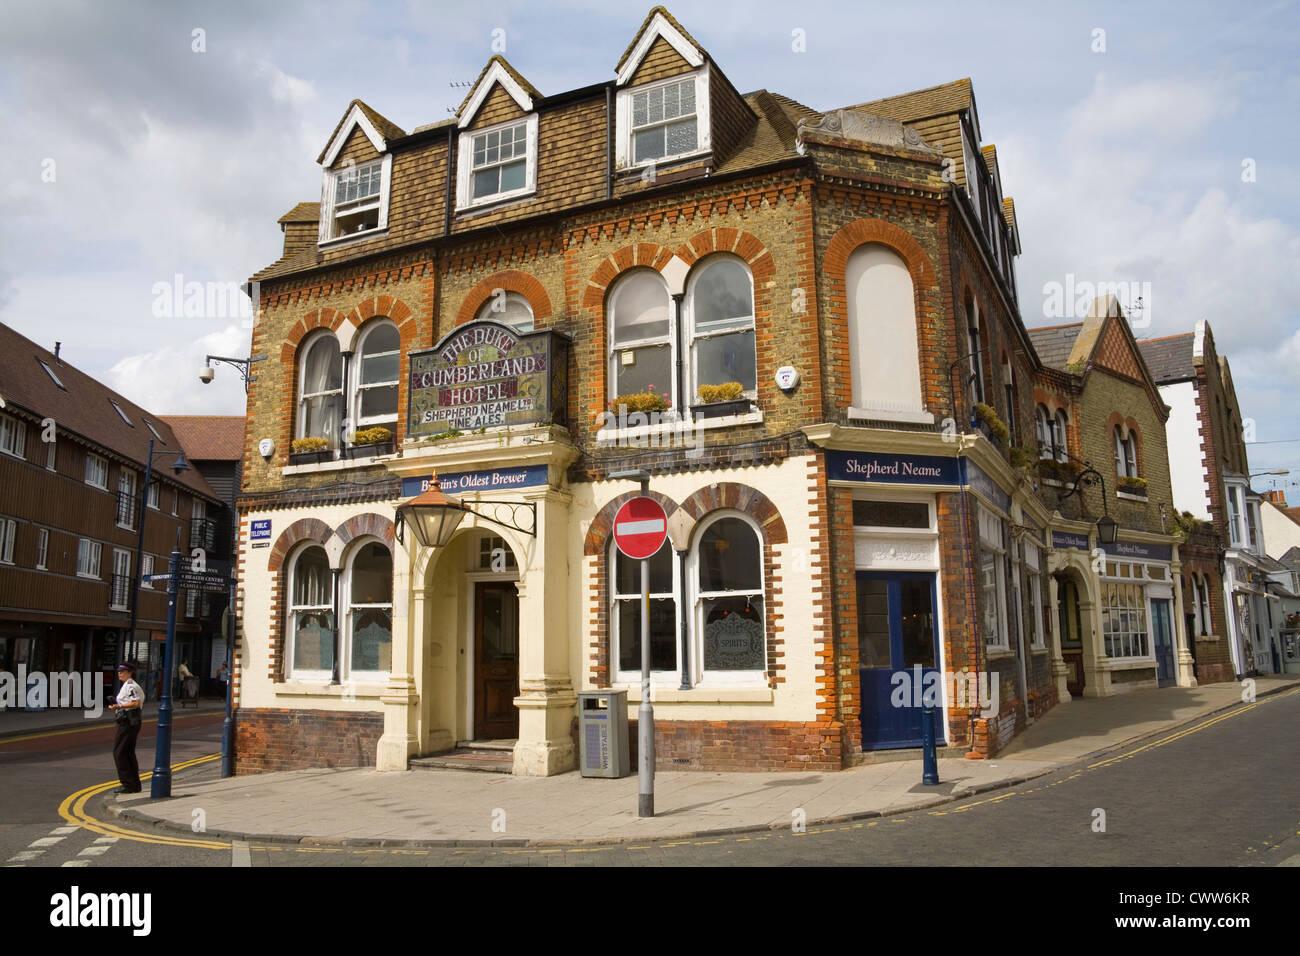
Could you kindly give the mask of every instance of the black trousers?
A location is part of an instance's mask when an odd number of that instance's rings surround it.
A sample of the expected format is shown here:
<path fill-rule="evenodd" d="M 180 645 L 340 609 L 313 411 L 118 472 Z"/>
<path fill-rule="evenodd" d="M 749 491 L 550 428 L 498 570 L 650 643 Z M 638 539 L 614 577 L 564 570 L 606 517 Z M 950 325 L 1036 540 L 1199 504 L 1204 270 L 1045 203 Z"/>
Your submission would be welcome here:
<path fill-rule="evenodd" d="M 128 722 L 117 722 L 113 751 L 114 760 L 121 784 L 126 790 L 139 792 L 141 788 L 138 763 L 135 750 L 141 726 L 138 722 L 133 726 Z"/>

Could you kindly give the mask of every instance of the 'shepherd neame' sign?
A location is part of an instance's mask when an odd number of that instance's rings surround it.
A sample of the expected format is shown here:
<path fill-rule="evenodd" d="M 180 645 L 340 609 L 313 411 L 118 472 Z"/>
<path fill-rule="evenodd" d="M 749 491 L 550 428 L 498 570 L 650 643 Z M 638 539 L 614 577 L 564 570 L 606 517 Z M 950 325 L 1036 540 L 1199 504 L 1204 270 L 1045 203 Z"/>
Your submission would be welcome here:
<path fill-rule="evenodd" d="M 507 326 L 491 321 L 474 321 L 460 327 L 443 338 L 434 348 L 410 353 L 409 410 L 409 434 L 416 436 L 435 435 L 447 431 L 551 421 L 562 425 L 567 401 L 568 338 L 551 331 L 516 333 Z"/>

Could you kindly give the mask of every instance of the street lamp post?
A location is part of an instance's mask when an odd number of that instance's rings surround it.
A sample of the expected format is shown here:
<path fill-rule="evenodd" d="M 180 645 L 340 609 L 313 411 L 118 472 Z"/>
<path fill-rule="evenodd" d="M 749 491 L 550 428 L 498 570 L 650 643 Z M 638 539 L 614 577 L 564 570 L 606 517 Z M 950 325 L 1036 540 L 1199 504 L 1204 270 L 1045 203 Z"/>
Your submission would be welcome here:
<path fill-rule="evenodd" d="M 1091 485 L 1094 479 L 1101 484 L 1104 515 L 1097 520 L 1098 539 L 1101 544 L 1113 544 L 1117 541 L 1118 523 L 1108 513 L 1107 493 L 1104 478 L 1098 471 L 1085 462 L 1085 468 L 1078 474 L 1072 487 L 1069 491 L 1059 495 L 1062 501 L 1080 492 L 1082 487 Z"/>
<path fill-rule="evenodd" d="M 136 639 L 135 635 L 138 613 L 139 590 L 141 585 L 142 559 L 146 519 L 148 506 L 147 501 L 152 478 L 154 452 L 154 440 L 150 439 L 146 459 L 144 481 L 140 496 L 137 546 L 135 559 L 128 631 L 128 659 L 134 659 L 136 648 Z M 172 466 L 174 474 L 179 475 L 190 469 L 181 450 Z"/>
<path fill-rule="evenodd" d="M 151 781 L 151 799 L 171 797 L 171 770 L 170 761 L 173 709 L 170 685 L 170 677 L 174 652 L 177 605 L 180 590 L 178 581 L 181 561 L 180 540 L 180 530 L 178 529 L 175 543 L 170 559 L 168 585 L 168 605 L 166 639 L 164 655 L 164 677 L 157 722 L 155 764 Z"/>

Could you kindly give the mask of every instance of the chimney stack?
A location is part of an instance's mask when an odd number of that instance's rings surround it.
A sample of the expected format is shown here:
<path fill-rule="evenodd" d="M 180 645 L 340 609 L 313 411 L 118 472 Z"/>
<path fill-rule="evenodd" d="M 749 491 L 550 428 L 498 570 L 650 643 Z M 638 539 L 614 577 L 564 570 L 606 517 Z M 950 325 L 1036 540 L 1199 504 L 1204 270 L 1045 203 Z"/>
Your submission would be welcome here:
<path fill-rule="evenodd" d="M 54 356 L 56 360 L 56 364 L 61 365 L 60 353 L 61 347 L 61 342 L 56 341 L 55 346 Z"/>

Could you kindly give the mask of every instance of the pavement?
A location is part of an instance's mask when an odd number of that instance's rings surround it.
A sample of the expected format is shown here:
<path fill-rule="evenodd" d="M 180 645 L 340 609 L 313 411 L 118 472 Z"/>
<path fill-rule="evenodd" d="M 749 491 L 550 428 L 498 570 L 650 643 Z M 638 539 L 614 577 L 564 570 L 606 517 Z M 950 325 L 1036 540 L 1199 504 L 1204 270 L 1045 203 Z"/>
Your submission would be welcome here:
<path fill-rule="evenodd" d="M 146 794 L 118 796 L 109 809 L 120 818 L 194 836 L 192 821 L 205 819 L 204 837 L 323 845 L 434 846 L 511 846 L 580 843 L 622 843 L 840 823 L 922 809 L 1013 786 L 1085 759 L 1243 705 L 1243 685 L 1232 682 L 1199 687 L 1138 691 L 1101 700 L 1075 700 L 1058 706 L 1036 721 L 995 759 L 940 760 L 940 785 L 923 786 L 920 757 L 865 765 L 837 772 L 729 773 L 660 770 L 655 777 L 655 817 L 637 817 L 637 776 L 619 779 L 585 778 L 574 772 L 551 777 L 525 777 L 457 770 L 418 770 L 380 773 L 371 768 L 298 770 L 219 779 L 212 770 L 175 776 L 173 798 L 153 802 Z M 1255 677 L 1256 698 L 1300 687 L 1296 677 Z"/>
<path fill-rule="evenodd" d="M 0 709 L 0 742 L 34 734 L 43 734 L 66 730 L 80 730 L 92 723 L 113 724 L 116 715 L 106 706 L 113 701 L 107 697 L 102 702 L 101 712 L 96 718 L 80 708 L 68 707 L 51 707 L 41 711 L 30 711 L 10 708 Z M 224 712 L 225 700 L 216 698 L 200 698 L 196 706 L 188 705 L 182 707 L 178 700 L 173 699 L 173 715 L 178 716 L 186 714 Z M 142 716 L 145 721 L 156 719 L 159 703 L 156 699 L 144 703 Z"/>

